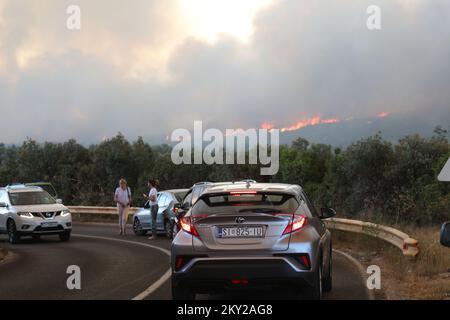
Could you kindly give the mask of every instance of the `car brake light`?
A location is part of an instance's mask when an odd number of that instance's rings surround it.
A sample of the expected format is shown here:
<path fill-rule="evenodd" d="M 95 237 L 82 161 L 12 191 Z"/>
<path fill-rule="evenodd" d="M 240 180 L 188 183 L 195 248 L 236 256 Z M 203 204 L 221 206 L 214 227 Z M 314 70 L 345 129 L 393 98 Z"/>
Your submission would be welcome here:
<path fill-rule="evenodd" d="M 253 190 L 245 190 L 241 191 L 232 191 L 231 190 L 230 195 L 235 196 L 248 195 L 252 195 L 257 194 L 257 192 Z"/>
<path fill-rule="evenodd" d="M 248 280 L 244 279 L 235 279 L 231 280 L 231 283 L 235 285 L 239 284 L 243 284 L 245 285 L 249 283 Z"/>
<path fill-rule="evenodd" d="M 184 216 L 180 221 L 181 227 L 184 231 L 194 236 L 199 236 L 199 234 L 195 227 L 192 223 L 190 216 Z"/>
<path fill-rule="evenodd" d="M 294 218 L 291 220 L 290 221 L 286 227 L 283 233 L 283 235 L 291 233 L 297 231 L 301 229 L 306 225 L 306 221 L 307 221 L 306 217 L 302 215 L 294 215 Z"/>

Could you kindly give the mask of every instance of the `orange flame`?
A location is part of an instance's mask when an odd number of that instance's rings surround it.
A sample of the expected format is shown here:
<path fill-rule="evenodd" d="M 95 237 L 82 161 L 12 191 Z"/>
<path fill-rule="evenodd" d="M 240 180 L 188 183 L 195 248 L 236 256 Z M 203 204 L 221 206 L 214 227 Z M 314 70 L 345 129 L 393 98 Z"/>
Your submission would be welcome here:
<path fill-rule="evenodd" d="M 320 124 L 327 124 L 340 122 L 340 120 L 336 118 L 332 118 L 322 119 L 321 116 L 314 116 L 314 117 L 303 119 L 290 126 L 280 128 L 280 132 L 285 132 L 294 131 L 302 128 L 308 126 L 312 126 Z M 270 130 L 275 128 L 273 122 L 266 121 L 261 124 L 261 128 Z"/>
<path fill-rule="evenodd" d="M 388 112 L 380 112 L 378 115 L 379 118 L 383 118 L 387 117 L 392 113 Z"/>

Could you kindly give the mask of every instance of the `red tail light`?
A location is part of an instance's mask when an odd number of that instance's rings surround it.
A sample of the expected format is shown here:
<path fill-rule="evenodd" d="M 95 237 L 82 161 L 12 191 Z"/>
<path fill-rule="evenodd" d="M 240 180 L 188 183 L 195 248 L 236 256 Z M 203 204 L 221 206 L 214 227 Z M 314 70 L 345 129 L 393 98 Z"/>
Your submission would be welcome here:
<path fill-rule="evenodd" d="M 309 255 L 305 254 L 304 255 L 300 255 L 300 257 L 299 257 L 303 265 L 308 269 L 310 269 L 311 268 L 309 259 Z"/>
<path fill-rule="evenodd" d="M 232 282 L 231 283 L 235 285 L 241 284 L 245 285 L 249 283 L 248 280 L 244 279 L 234 279 L 230 281 Z"/>
<path fill-rule="evenodd" d="M 294 215 L 294 217 L 289 223 L 285 229 L 283 233 L 283 235 L 291 233 L 299 230 L 303 228 L 306 224 L 307 220 L 305 216 L 301 215 Z"/>
<path fill-rule="evenodd" d="M 180 222 L 182 230 L 194 236 L 199 236 L 199 234 L 195 227 L 192 223 L 191 217 L 189 216 L 183 216 L 185 217 L 181 218 Z"/>
<path fill-rule="evenodd" d="M 252 190 L 243 190 L 241 191 L 231 191 L 230 194 L 232 196 L 251 195 L 256 195 L 257 193 L 256 191 Z"/>
<path fill-rule="evenodd" d="M 180 255 L 178 258 L 177 256 L 175 267 L 175 271 L 177 271 L 181 270 L 182 267 L 184 262 L 183 259 L 182 255 L 181 257 Z"/>

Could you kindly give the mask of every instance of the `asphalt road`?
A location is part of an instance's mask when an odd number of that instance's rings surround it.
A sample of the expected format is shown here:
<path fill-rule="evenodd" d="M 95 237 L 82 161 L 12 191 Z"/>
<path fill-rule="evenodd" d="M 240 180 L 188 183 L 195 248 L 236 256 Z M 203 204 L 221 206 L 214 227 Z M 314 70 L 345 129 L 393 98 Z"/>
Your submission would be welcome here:
<path fill-rule="evenodd" d="M 131 299 L 135 298 L 154 299 L 171 299 L 170 282 L 167 272 L 169 268 L 169 256 L 163 250 L 170 250 L 170 241 L 162 237 L 157 240 L 147 240 L 147 237 L 135 237 L 130 229 L 126 236 L 120 237 L 116 226 L 103 224 L 75 224 L 72 238 L 69 242 L 61 243 L 57 237 L 47 237 L 37 241 L 25 238 L 20 245 L 10 246 L 5 235 L 0 235 L 0 244 L 13 253 L 6 260 L 0 263 L 0 299 Z M 334 253 L 333 287 L 331 292 L 325 294 L 324 299 L 369 299 L 369 295 L 365 287 L 365 282 L 357 265 L 351 260 L 339 253 Z M 78 265 L 81 270 L 81 290 L 67 290 L 66 281 L 69 276 L 66 272 L 68 265 Z M 259 296 L 254 295 L 249 298 L 275 299 L 281 296 L 267 291 Z M 200 299 L 222 298 L 229 299 L 250 297 L 229 296 L 223 297 L 201 296 Z"/>

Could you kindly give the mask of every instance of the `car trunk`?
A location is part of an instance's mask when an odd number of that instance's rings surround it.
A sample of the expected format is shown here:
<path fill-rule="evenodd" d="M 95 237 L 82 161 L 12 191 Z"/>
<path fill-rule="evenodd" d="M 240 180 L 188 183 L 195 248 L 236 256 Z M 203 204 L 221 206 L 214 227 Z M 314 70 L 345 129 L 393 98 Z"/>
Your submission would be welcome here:
<path fill-rule="evenodd" d="M 198 232 L 203 245 L 194 241 L 194 249 L 201 250 L 205 247 L 209 250 L 219 251 L 254 250 L 271 250 L 280 251 L 287 250 L 289 246 L 289 239 L 286 241 L 280 241 L 287 226 L 293 215 L 291 214 L 276 214 L 252 212 L 244 213 L 218 213 L 206 216 L 193 217 L 193 223 Z"/>

